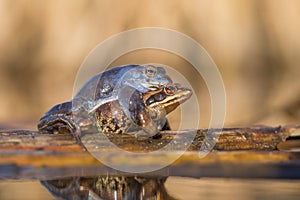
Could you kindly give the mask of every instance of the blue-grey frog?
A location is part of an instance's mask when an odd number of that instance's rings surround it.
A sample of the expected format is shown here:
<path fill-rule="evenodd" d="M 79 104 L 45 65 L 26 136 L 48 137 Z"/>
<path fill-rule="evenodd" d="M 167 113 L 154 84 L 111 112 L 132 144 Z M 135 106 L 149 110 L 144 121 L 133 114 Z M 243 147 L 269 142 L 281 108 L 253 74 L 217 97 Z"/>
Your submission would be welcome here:
<path fill-rule="evenodd" d="M 163 67 L 151 65 L 132 65 L 120 66 L 108 69 L 105 71 L 92 77 L 79 91 L 72 101 L 56 105 L 47 112 L 40 120 L 38 124 L 38 131 L 45 133 L 69 133 L 73 134 L 76 140 L 80 143 L 80 132 L 85 131 L 93 127 L 97 127 L 97 131 L 101 131 L 106 134 L 111 134 L 115 135 L 127 133 L 127 134 L 141 132 L 148 134 L 149 137 L 153 136 L 161 130 L 165 130 L 169 129 L 166 119 L 166 115 L 171 112 L 182 103 L 191 97 L 192 93 L 191 89 L 183 87 L 178 84 L 174 84 Z"/>

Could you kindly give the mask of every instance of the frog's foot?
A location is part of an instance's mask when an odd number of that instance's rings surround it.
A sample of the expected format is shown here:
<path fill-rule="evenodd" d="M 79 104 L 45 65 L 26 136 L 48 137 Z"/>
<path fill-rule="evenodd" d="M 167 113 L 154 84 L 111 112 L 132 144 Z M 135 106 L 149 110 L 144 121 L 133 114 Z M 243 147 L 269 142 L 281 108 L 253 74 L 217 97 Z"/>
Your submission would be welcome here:
<path fill-rule="evenodd" d="M 170 125 L 167 119 L 162 129 L 160 130 L 163 131 L 171 130 Z M 158 133 L 152 136 L 151 138 L 154 139 L 161 139 L 162 138 L 162 134 L 163 133 L 159 132 Z"/>
<path fill-rule="evenodd" d="M 161 130 L 162 131 L 171 130 L 170 124 L 169 123 L 167 119 L 164 125 Z"/>

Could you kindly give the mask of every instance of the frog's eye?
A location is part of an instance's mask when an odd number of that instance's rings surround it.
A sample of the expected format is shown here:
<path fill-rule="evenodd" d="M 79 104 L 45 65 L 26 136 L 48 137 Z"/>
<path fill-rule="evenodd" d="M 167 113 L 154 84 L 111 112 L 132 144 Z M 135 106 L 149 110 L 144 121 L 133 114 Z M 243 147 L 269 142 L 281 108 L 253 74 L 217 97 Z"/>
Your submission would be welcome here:
<path fill-rule="evenodd" d="M 173 84 L 169 84 L 164 87 L 164 92 L 168 95 L 173 95 L 177 90 L 177 89 L 176 85 Z"/>
<path fill-rule="evenodd" d="M 149 77 L 154 77 L 156 75 L 157 71 L 156 67 L 152 65 L 147 65 L 146 68 L 146 75 Z"/>

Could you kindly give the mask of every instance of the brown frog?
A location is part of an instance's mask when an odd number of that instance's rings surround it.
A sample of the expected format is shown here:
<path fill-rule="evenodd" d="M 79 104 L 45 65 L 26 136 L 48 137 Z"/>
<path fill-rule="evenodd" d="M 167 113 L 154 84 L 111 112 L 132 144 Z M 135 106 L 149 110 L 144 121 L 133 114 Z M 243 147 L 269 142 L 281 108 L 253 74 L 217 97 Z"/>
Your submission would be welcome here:
<path fill-rule="evenodd" d="M 168 177 L 152 177 L 130 176 L 96 176 L 92 177 L 71 177 L 63 178 L 55 180 L 44 180 L 40 183 L 55 197 L 61 199 L 71 200 L 76 199 L 94 199 L 117 200 L 126 199 L 130 200 L 147 199 L 153 199 L 174 200 L 174 198 L 168 194 L 164 184 L 167 178 Z"/>

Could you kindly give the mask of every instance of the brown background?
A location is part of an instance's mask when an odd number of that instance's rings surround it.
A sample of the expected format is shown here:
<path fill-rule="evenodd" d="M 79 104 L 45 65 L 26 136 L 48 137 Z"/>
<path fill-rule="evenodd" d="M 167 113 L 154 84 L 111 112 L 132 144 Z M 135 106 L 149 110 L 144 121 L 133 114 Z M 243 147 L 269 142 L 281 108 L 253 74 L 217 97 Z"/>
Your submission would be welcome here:
<path fill-rule="evenodd" d="M 168 1 L 144 1 L 140 0 L 122 1 L 102 1 L 82 0 L 72 1 L 63 0 L 57 1 L 21 0 L 15 1 L 1 0 L 0 5 L 0 123 L 1 128 L 10 127 L 25 127 L 32 128 L 42 114 L 54 104 L 69 100 L 72 96 L 73 85 L 77 71 L 86 56 L 96 45 L 114 34 L 133 28 L 148 27 L 152 26 L 173 29 L 188 35 L 200 43 L 207 51 L 218 66 L 224 80 L 227 96 L 227 109 L 226 126 L 242 126 L 254 124 L 274 125 L 299 123 L 300 113 L 300 68 L 299 64 L 300 58 L 300 2 L 296 0 L 285 1 L 259 0 L 240 1 L 236 0 L 211 2 L 207 1 L 182 1 L 178 0 Z M 164 56 L 157 52 L 137 52 L 124 59 L 121 58 L 114 63 L 121 64 L 127 61 L 140 63 L 165 61 L 164 64 L 181 66 L 181 70 L 190 68 L 177 58 L 170 56 Z M 203 92 L 202 106 L 203 110 L 202 120 L 207 123 L 209 119 L 209 97 Z M 200 91 L 204 88 L 203 83 L 194 80 L 193 87 Z"/>
<path fill-rule="evenodd" d="M 188 35 L 200 43 L 208 52 L 219 68 L 223 78 L 227 94 L 227 109 L 226 126 L 247 126 L 253 124 L 275 125 L 299 123 L 300 115 L 300 38 L 300 1 L 250 0 L 207 1 L 193 0 L 152 1 L 136 0 L 125 1 L 97 0 L 13 0 L 0 0 L 0 128 L 33 128 L 41 115 L 54 104 L 69 100 L 72 96 L 73 85 L 77 71 L 87 54 L 98 44 L 112 35 L 129 29 L 152 26 L 173 29 Z M 27 197 L 29 199 L 52 198 L 36 180 L 32 185 L 28 182 L 10 184 L 2 181 L 0 194 L 3 198 L 18 199 Z M 163 61 L 167 64 L 189 70 L 189 66 L 173 56 L 165 56 L 156 52 L 137 52 L 120 59 L 114 63 L 121 64 L 128 60 L 140 63 Z M 209 99 L 202 82 L 193 81 L 193 86 L 201 92 L 200 97 L 203 109 L 201 115 L 201 120 L 205 122 L 203 128 L 209 119 Z M 226 182 L 227 189 L 220 189 L 222 197 L 229 191 L 241 191 L 228 189 L 239 188 Z M 179 183 L 171 192 L 175 193 L 179 187 L 197 185 L 188 179 L 188 183 Z M 263 191 L 260 184 L 254 191 L 244 190 L 250 197 L 258 191 Z M 285 199 L 281 185 L 272 185 L 280 191 Z M 287 192 L 291 191 L 289 185 Z M 247 198 L 243 192 L 242 197 Z"/>

